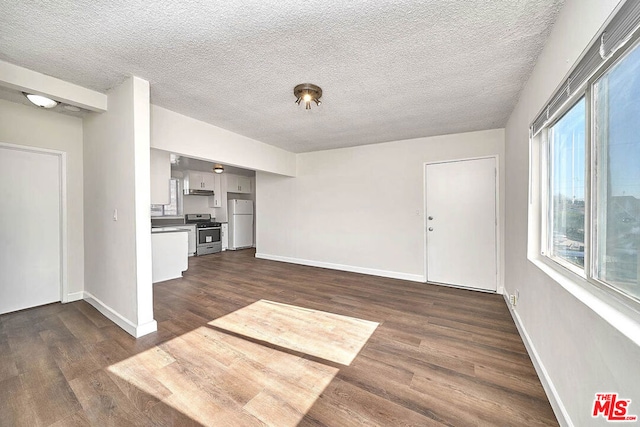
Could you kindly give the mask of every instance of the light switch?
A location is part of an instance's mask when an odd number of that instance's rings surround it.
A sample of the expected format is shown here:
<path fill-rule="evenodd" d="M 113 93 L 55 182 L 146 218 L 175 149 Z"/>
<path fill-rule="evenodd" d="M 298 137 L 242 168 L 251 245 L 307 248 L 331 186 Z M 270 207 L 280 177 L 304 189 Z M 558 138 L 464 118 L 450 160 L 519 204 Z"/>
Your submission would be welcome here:
<path fill-rule="evenodd" d="M 118 213 L 117 209 L 114 209 L 113 212 L 113 221 L 117 221 L 118 219 Z"/>

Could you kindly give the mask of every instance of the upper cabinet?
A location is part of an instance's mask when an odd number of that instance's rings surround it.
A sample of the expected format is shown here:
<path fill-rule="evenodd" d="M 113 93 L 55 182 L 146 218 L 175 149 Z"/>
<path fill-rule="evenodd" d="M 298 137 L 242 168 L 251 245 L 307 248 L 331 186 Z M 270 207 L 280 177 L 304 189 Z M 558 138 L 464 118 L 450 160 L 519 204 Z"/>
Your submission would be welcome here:
<path fill-rule="evenodd" d="M 151 187 L 150 198 L 151 204 L 158 205 L 167 205 L 171 203 L 170 196 L 171 165 L 170 162 L 170 153 L 165 151 L 155 149 L 151 148 L 150 151 L 150 179 Z"/>
<path fill-rule="evenodd" d="M 204 190 L 208 190 L 215 191 L 216 189 L 215 183 L 216 181 L 216 177 L 214 173 L 203 173 L 202 176 L 203 188 Z"/>
<path fill-rule="evenodd" d="M 221 181 L 221 177 L 217 174 L 213 174 L 214 182 L 214 196 L 209 198 L 209 207 L 222 207 L 222 200 Z"/>
<path fill-rule="evenodd" d="M 227 178 L 227 192 L 238 193 L 244 193 L 248 194 L 251 193 L 251 179 L 245 176 L 230 174 L 226 174 Z"/>
<path fill-rule="evenodd" d="M 191 190 L 208 191 L 216 191 L 215 184 L 215 176 L 213 173 L 190 171 L 184 171 L 184 180 L 183 182 L 185 194 L 188 194 Z"/>

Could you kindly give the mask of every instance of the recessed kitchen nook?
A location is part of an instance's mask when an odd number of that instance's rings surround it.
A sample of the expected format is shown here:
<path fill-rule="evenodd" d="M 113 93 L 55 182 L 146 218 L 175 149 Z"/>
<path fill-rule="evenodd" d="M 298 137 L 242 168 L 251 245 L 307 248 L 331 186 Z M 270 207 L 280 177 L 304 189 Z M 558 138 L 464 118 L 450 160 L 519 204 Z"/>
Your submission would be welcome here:
<path fill-rule="evenodd" d="M 162 150 L 151 149 L 151 189 L 152 279 L 154 283 L 182 277 L 182 273 L 188 269 L 188 256 L 213 256 L 223 251 L 247 249 L 255 246 L 254 202 L 255 198 L 255 171 L 209 161 L 182 156 Z"/>

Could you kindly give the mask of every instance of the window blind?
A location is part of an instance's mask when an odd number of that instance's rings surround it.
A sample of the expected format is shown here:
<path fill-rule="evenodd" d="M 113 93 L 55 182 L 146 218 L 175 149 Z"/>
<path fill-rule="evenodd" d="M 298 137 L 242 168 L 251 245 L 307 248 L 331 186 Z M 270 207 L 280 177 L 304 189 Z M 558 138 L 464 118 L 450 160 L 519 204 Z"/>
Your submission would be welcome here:
<path fill-rule="evenodd" d="M 600 33 L 594 43 L 588 48 L 575 66 L 532 123 L 531 128 L 531 135 L 534 136 L 540 132 L 574 94 L 582 91 L 589 80 L 610 57 L 630 40 L 640 27 L 640 0 L 626 0 L 618 10 L 615 15 Z"/>

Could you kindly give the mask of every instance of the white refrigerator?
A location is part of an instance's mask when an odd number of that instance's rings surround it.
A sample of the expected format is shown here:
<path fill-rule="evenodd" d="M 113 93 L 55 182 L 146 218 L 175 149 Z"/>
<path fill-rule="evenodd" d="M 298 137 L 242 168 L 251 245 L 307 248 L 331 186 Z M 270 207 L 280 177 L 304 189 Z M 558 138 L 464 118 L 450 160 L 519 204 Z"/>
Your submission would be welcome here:
<path fill-rule="evenodd" d="M 253 201 L 249 200 L 231 199 L 228 202 L 229 224 L 229 249 L 234 250 L 253 246 Z"/>

